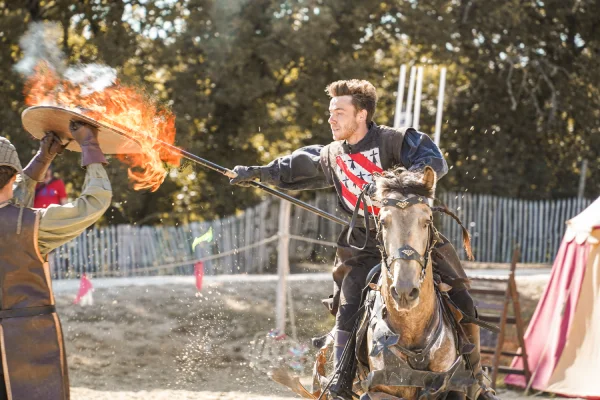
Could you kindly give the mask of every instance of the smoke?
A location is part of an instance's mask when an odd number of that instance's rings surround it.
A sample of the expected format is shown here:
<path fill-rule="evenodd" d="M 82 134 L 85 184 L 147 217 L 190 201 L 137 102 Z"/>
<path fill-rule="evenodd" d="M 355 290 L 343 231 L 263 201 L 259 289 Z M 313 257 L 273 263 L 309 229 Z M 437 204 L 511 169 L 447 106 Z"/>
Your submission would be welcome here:
<path fill-rule="evenodd" d="M 23 58 L 15 65 L 14 69 L 27 77 L 32 76 L 40 62 L 44 62 L 55 71 L 60 77 L 68 80 L 74 85 L 81 89 L 81 95 L 86 96 L 103 90 L 115 84 L 117 77 L 116 70 L 108 66 L 99 64 L 81 64 L 67 68 L 65 55 L 60 49 L 58 44 L 62 38 L 62 28 L 57 22 L 33 22 L 19 42 L 23 52 Z"/>
<path fill-rule="evenodd" d="M 102 91 L 106 88 L 115 84 L 117 77 L 116 70 L 105 65 L 97 64 L 81 64 L 77 66 L 68 68 L 64 75 L 65 78 L 75 85 L 79 86 L 81 90 L 81 95 L 86 96 L 92 93 Z"/>
<path fill-rule="evenodd" d="M 15 65 L 14 69 L 18 72 L 28 77 L 35 73 L 35 68 L 39 62 L 44 61 L 50 66 L 55 69 L 58 74 L 62 75 L 66 69 L 65 56 L 59 48 L 58 44 L 62 36 L 61 26 L 55 22 L 35 22 L 30 24 L 28 29 L 19 42 L 24 55 L 22 59 Z"/>

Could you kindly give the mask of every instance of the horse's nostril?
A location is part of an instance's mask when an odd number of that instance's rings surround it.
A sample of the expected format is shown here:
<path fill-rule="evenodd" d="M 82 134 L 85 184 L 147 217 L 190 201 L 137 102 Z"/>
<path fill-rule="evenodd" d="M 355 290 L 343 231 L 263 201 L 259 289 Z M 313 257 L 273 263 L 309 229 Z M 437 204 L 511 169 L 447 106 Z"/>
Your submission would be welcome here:
<path fill-rule="evenodd" d="M 397 300 L 399 299 L 399 296 L 395 285 L 392 285 L 390 288 L 390 292 L 393 298 Z"/>
<path fill-rule="evenodd" d="M 410 300 L 414 300 L 418 297 L 420 292 L 418 288 L 413 288 L 409 294 L 409 298 Z"/>

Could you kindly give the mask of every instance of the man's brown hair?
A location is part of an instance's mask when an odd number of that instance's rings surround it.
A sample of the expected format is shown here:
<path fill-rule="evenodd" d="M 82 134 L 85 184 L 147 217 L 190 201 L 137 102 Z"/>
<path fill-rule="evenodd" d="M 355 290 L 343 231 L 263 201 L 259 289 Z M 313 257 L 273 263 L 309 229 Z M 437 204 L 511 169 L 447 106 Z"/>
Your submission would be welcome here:
<path fill-rule="evenodd" d="M 352 96 L 352 104 L 356 107 L 357 111 L 363 110 L 367 110 L 367 118 L 366 122 L 369 123 L 372 121 L 375 111 L 377 103 L 377 95 L 375 87 L 369 82 L 365 80 L 352 79 L 350 80 L 341 80 L 330 83 L 326 88 L 326 92 L 331 98 L 339 96 L 343 96 L 347 95 Z"/>
<path fill-rule="evenodd" d="M 10 179 L 17 174 L 17 171 L 13 168 L 9 166 L 5 166 L 3 165 L 1 166 L 0 167 L 0 190 L 2 189 L 9 183 Z"/>

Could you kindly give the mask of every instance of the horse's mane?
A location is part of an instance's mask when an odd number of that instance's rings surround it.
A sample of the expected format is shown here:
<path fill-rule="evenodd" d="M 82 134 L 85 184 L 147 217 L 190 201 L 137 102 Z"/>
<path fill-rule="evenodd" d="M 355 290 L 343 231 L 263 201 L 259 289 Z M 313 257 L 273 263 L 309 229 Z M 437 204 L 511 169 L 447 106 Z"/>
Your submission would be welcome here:
<path fill-rule="evenodd" d="M 400 193 L 404 196 L 407 196 L 411 194 L 432 198 L 434 197 L 435 189 L 435 185 L 432 187 L 427 187 L 423 181 L 422 182 L 423 175 L 422 171 L 409 171 L 402 167 L 399 167 L 392 170 L 383 172 L 377 179 L 377 186 L 380 190 L 383 197 L 392 192 Z"/>
<path fill-rule="evenodd" d="M 385 197 L 392 192 L 401 194 L 406 197 L 412 194 L 422 196 L 433 199 L 435 194 L 435 185 L 428 187 L 423 181 L 423 171 L 409 171 L 403 167 L 399 167 L 389 171 L 385 171 L 377 177 L 377 187 L 382 197 Z M 459 218 L 445 206 L 440 207 L 433 207 L 432 210 L 445 213 L 454 219 L 462 228 L 463 243 L 468 259 L 473 260 L 474 258 L 472 252 L 470 237 L 468 231 L 464 226 Z"/>

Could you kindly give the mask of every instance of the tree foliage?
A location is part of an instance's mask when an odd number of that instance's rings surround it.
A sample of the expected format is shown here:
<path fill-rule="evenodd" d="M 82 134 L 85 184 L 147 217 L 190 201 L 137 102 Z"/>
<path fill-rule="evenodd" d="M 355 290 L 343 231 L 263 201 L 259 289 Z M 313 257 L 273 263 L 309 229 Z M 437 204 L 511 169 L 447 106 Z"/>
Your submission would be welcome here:
<path fill-rule="evenodd" d="M 0 135 L 9 137 L 18 147 L 23 164 L 34 154 L 36 144 L 23 133 L 19 116 L 23 109 L 23 79 L 12 68 L 22 55 L 18 43 L 31 21 L 57 21 L 63 29 L 61 47 L 70 63 L 100 62 L 118 69 L 121 79 L 144 88 L 148 93 L 171 107 L 177 117 L 177 145 L 224 166 L 263 164 L 302 145 L 330 142 L 331 136 L 327 122 L 328 101 L 323 88 L 334 79 L 367 78 L 378 87 L 380 98 L 376 121 L 382 124 L 392 124 L 399 64 L 427 65 L 420 130 L 433 133 L 439 65 L 449 68 L 441 145 L 453 169 L 440 183 L 444 189 L 533 198 L 551 198 L 576 195 L 582 159 L 589 161 L 586 195 L 597 196 L 600 191 L 599 164 L 600 136 L 600 69 L 600 3 L 589 0 L 535 0 L 492 2 L 469 0 L 378 1 L 370 0 L 199 0 L 174 1 L 109 0 L 0 2 Z M 124 166 L 112 159 L 109 170 L 114 189 L 115 208 L 109 219 L 115 222 L 172 223 L 227 214 L 251 205 L 260 196 L 254 190 L 230 186 L 223 176 L 187 162 L 172 171 L 158 192 L 135 192 L 129 187 Z M 78 156 L 69 153 L 56 162 L 57 170 L 77 191 L 84 175 L 74 167 Z"/>

